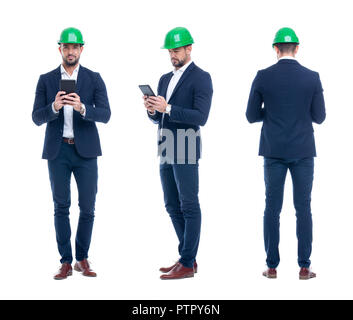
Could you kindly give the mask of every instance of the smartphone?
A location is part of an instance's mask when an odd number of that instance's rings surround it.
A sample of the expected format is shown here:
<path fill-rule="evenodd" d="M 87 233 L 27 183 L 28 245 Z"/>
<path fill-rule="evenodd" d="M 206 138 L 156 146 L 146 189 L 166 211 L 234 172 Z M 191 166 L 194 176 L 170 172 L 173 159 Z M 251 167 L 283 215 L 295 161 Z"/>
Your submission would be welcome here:
<path fill-rule="evenodd" d="M 65 94 L 75 93 L 76 91 L 76 81 L 74 80 L 65 79 L 61 79 L 60 82 L 60 91 L 64 91 L 67 93 Z"/>
<path fill-rule="evenodd" d="M 139 87 L 144 95 L 147 96 L 156 96 L 153 91 L 149 85 L 139 85 Z"/>

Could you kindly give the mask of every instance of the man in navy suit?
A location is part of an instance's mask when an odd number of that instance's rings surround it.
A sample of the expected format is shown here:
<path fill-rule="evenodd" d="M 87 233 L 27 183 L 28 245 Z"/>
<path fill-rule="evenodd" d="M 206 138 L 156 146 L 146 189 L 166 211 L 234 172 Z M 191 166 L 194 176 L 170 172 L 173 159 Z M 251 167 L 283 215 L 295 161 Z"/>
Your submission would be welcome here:
<path fill-rule="evenodd" d="M 95 122 L 108 123 L 111 114 L 105 85 L 100 75 L 78 64 L 84 45 L 81 32 L 74 28 L 66 28 L 61 34 L 59 42 L 63 63 L 58 68 L 46 74 L 40 76 L 37 86 L 32 116 L 33 121 L 37 126 L 47 123 L 42 159 L 47 159 L 55 211 L 55 226 L 57 243 L 61 259 L 61 267 L 59 271 L 53 278 L 57 280 L 65 279 L 72 274 L 72 266 L 71 231 L 69 217 L 69 210 L 71 202 L 70 191 L 70 180 L 73 172 L 78 188 L 80 213 L 78 227 L 76 235 L 76 262 L 74 269 L 89 277 L 95 277 L 96 273 L 92 271 L 87 260 L 93 227 L 98 175 L 97 170 L 97 156 L 101 156 L 100 140 Z M 59 89 L 61 79 L 76 80 L 76 93 L 67 93 Z"/>
<path fill-rule="evenodd" d="M 178 249 L 180 258 L 175 265 L 165 268 L 159 268 L 163 274 L 160 279 L 179 279 L 193 277 L 197 270 L 196 257 L 199 243 L 201 223 L 201 212 L 198 197 L 199 180 L 198 171 L 198 161 L 201 155 L 201 145 L 200 126 L 205 125 L 209 114 L 213 91 L 211 78 L 209 74 L 198 67 L 191 61 L 191 55 L 193 39 L 187 29 L 179 27 L 168 32 L 165 39 L 164 49 L 168 49 L 174 71 L 162 76 L 158 86 L 158 97 L 144 97 L 144 102 L 150 119 L 159 125 L 159 139 L 160 173 L 161 181 L 164 194 L 165 207 L 170 216 L 179 241 Z"/>
<path fill-rule="evenodd" d="M 300 267 L 299 278 L 305 280 L 310 279 L 316 276 L 310 269 L 310 259 L 312 248 L 312 233 L 311 194 L 313 181 L 314 159 L 316 153 L 312 123 L 321 124 L 325 119 L 325 106 L 322 87 L 319 74 L 301 66 L 295 58 L 299 47 L 299 41 L 294 31 L 289 28 L 282 28 L 277 32 L 273 45 L 277 54 L 278 63 L 264 70 L 258 71 L 252 85 L 246 113 L 247 118 L 250 123 L 263 122 L 261 133 L 260 148 L 259 155 L 264 156 L 264 171 L 266 191 L 266 207 L 264 215 L 264 238 L 268 269 L 262 274 L 269 278 L 277 278 L 277 273 L 276 269 L 280 261 L 278 246 L 279 242 L 279 224 L 282 205 L 285 180 L 288 168 L 292 176 L 294 204 L 296 211 L 298 247 L 298 263 Z"/>

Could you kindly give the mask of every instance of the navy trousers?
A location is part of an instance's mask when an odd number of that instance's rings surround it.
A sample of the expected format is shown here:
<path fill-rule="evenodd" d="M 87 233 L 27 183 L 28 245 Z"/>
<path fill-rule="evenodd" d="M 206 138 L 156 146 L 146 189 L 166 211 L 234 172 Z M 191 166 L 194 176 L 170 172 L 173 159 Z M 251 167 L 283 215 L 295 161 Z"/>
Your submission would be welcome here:
<path fill-rule="evenodd" d="M 280 261 L 279 248 L 278 250 L 279 243 L 280 213 L 282 208 L 284 187 L 287 170 L 289 169 L 292 178 L 293 188 L 293 199 L 296 212 L 297 224 L 296 228 L 297 232 L 298 246 L 298 263 L 300 267 L 308 268 L 310 265 L 310 259 L 312 248 L 312 225 L 311 202 L 311 194 L 313 181 L 314 167 L 314 158 L 296 159 L 286 159 L 264 158 L 264 172 L 266 191 L 266 207 L 264 215 L 264 236 L 265 248 L 267 255 L 267 264 L 269 268 L 276 268 Z"/>
<path fill-rule="evenodd" d="M 80 213 L 75 245 L 76 249 L 76 260 L 81 261 L 88 258 L 88 253 L 90 245 L 94 219 L 95 202 L 97 190 L 98 171 L 97 168 L 97 158 L 82 158 L 77 152 L 75 146 L 63 142 L 57 159 L 52 160 L 48 160 L 49 174 L 53 197 L 55 213 L 54 218 L 55 222 L 56 238 L 59 252 L 61 256 L 61 263 L 72 263 L 71 230 L 69 216 L 69 210 L 71 202 L 70 187 L 71 175 L 73 174 L 77 183 Z"/>
<path fill-rule="evenodd" d="M 196 257 L 199 244 L 201 224 L 201 212 L 198 197 L 199 184 L 198 167 L 198 163 L 194 164 L 160 164 L 160 174 L 164 195 L 165 207 L 170 216 L 179 241 L 178 251 L 181 257 L 179 261 L 184 267 L 192 268 Z"/>

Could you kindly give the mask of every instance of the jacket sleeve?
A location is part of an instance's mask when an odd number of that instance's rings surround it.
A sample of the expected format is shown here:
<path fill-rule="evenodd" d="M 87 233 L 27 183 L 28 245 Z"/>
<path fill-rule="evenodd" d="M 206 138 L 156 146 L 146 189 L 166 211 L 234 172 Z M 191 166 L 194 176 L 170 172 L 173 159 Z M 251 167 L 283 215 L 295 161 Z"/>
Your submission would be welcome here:
<path fill-rule="evenodd" d="M 263 97 L 260 91 L 260 77 L 259 72 L 258 72 L 252 84 L 249 97 L 246 113 L 247 121 L 248 119 L 249 123 L 259 122 L 263 121 L 265 112 L 265 108 L 262 108 L 263 101 Z"/>
<path fill-rule="evenodd" d="M 153 123 L 158 124 L 159 124 L 162 118 L 162 113 L 155 111 L 155 113 L 153 115 L 146 111 L 149 118 Z M 159 95 L 161 90 L 161 87 L 163 76 L 162 76 L 159 81 L 157 91 L 157 95 Z"/>
<path fill-rule="evenodd" d="M 36 90 L 35 95 L 35 99 L 32 114 L 32 119 L 35 124 L 39 126 L 45 123 L 58 119 L 59 112 L 58 114 L 54 113 L 52 109 L 52 103 L 51 101 L 48 105 L 46 95 L 46 89 L 43 77 L 41 75 L 38 81 Z"/>
<path fill-rule="evenodd" d="M 181 107 L 183 106 L 172 105 L 170 115 L 170 121 L 200 126 L 204 126 L 206 123 L 209 115 L 213 93 L 213 89 L 211 77 L 209 73 L 206 72 L 201 75 L 201 77 L 196 81 L 194 90 L 193 105 L 192 109 Z"/>
<path fill-rule="evenodd" d="M 317 74 L 318 78 L 317 79 L 317 83 L 315 93 L 314 93 L 311 105 L 311 113 L 312 121 L 318 124 L 320 124 L 325 120 L 326 116 L 325 105 L 322 85 L 320 79 L 319 74 Z"/>
<path fill-rule="evenodd" d="M 153 123 L 158 124 L 159 124 L 162 117 L 162 113 L 161 113 L 157 111 L 156 110 L 155 114 L 150 114 L 147 110 L 147 114 L 149 118 Z"/>
<path fill-rule="evenodd" d="M 105 84 L 99 73 L 97 73 L 96 84 L 94 96 L 94 104 L 92 105 L 87 104 L 83 101 L 81 102 L 85 104 L 86 111 L 86 115 L 82 119 L 89 121 L 99 122 L 106 123 L 108 122 L 111 116 L 111 112 L 109 103 Z"/>

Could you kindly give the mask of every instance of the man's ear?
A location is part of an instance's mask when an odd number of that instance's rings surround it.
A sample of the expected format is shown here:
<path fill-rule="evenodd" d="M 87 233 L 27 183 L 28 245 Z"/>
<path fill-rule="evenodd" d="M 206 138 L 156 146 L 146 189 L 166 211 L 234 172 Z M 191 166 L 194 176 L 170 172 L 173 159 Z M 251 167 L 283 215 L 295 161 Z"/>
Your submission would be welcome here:
<path fill-rule="evenodd" d="M 277 55 L 280 53 L 280 52 L 277 46 L 275 44 L 274 49 Z"/>
<path fill-rule="evenodd" d="M 299 49 L 299 45 L 297 45 L 295 49 L 294 53 L 297 54 Z"/>

